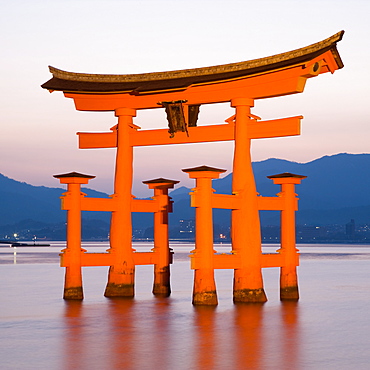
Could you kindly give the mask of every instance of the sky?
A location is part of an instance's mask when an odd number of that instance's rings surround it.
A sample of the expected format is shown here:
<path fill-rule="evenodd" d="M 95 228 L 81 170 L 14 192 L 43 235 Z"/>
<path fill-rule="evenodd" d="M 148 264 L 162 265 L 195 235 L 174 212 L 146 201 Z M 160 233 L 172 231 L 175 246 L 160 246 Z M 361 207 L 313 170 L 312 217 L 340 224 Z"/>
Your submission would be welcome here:
<path fill-rule="evenodd" d="M 333 74 L 327 73 L 308 80 L 303 94 L 256 101 L 252 113 L 265 120 L 303 115 L 301 137 L 252 140 L 252 161 L 278 158 L 305 163 L 326 155 L 341 153 L 370 153 L 370 131 L 369 118 L 370 74 L 368 68 L 370 57 L 370 1 L 366 0 L 150 0 L 0 0 L 1 80 L 0 120 L 0 173 L 16 180 L 39 186 L 60 187 L 59 183 L 51 175 L 74 171 L 97 176 L 89 183 L 90 188 L 109 193 L 113 192 L 115 149 L 79 150 L 76 132 L 105 132 L 117 123 L 114 112 L 77 112 L 72 100 L 65 98 L 61 92 L 50 93 L 39 86 L 50 79 L 49 65 L 72 72 L 120 74 L 155 72 L 209 66 L 260 58 L 300 48 L 322 40 L 342 30 L 346 31 L 343 40 L 338 43 L 338 49 L 345 66 Z M 181 181 L 179 185 L 190 187 L 195 184 L 180 170 L 204 164 L 231 171 L 233 144 L 226 142 L 139 148 L 134 148 L 134 178 L 133 195 L 140 197 L 152 195 L 142 181 L 160 177 Z M 222 123 L 235 112 L 228 104 L 201 106 L 199 124 Z M 167 124 L 163 110 L 139 111 L 134 123 L 143 128 L 165 128 Z"/>

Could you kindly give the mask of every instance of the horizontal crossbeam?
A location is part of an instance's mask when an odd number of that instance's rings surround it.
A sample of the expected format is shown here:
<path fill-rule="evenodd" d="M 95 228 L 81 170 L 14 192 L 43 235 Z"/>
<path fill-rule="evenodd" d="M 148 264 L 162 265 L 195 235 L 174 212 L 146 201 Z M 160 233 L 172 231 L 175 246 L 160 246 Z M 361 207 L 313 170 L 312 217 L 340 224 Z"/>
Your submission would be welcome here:
<path fill-rule="evenodd" d="M 109 198 L 96 198 L 81 196 L 81 211 L 99 211 L 112 212 L 117 211 L 119 207 L 119 203 L 115 197 Z M 131 212 L 145 212 L 152 213 L 160 211 L 168 204 L 160 204 L 158 200 L 154 199 L 131 199 Z M 67 191 L 64 196 L 61 197 L 61 210 L 69 210 L 73 209 L 73 205 Z"/>
<path fill-rule="evenodd" d="M 221 209 L 239 209 L 240 205 L 240 195 L 236 194 L 231 195 L 225 194 L 212 194 L 212 208 Z M 264 210 L 281 211 L 285 209 L 285 201 L 284 197 L 268 197 L 258 196 L 257 198 L 258 210 Z M 198 207 L 200 203 L 199 194 L 195 191 L 190 193 L 191 197 L 191 207 Z M 298 210 L 298 198 L 294 199 L 295 206 L 295 210 Z"/>
<path fill-rule="evenodd" d="M 220 253 L 222 254 L 214 254 L 213 259 L 213 269 L 238 269 L 242 267 L 241 258 L 239 254 Z M 285 258 L 283 253 L 267 253 L 265 254 L 261 254 L 261 268 L 281 267 L 285 266 Z M 203 260 L 195 254 L 191 255 L 191 269 L 199 269 L 203 268 Z M 299 265 L 299 255 L 297 252 L 295 255 L 294 265 L 297 266 Z"/>
<path fill-rule="evenodd" d="M 94 266 L 110 266 L 114 265 L 115 261 L 115 255 L 112 253 L 88 253 L 81 251 L 81 267 Z M 137 265 L 151 265 L 158 264 L 160 255 L 154 252 L 133 252 L 134 264 Z M 60 253 L 60 267 L 67 267 L 72 265 L 70 255 L 67 251 L 66 253 Z M 169 263 L 172 263 L 171 259 Z"/>
<path fill-rule="evenodd" d="M 230 141 L 235 139 L 235 127 L 233 123 L 193 127 L 188 127 L 188 133 L 184 132 L 179 132 L 171 139 L 167 129 L 145 130 L 138 130 L 132 129 L 130 136 L 130 142 L 133 147 L 138 146 L 181 144 L 207 142 Z M 300 124 L 302 116 L 293 117 L 264 121 L 259 121 L 251 120 L 248 126 L 248 138 L 253 139 L 292 136 L 300 135 Z M 105 133 L 76 133 L 79 137 L 79 149 L 112 148 L 117 146 L 117 130 Z"/>

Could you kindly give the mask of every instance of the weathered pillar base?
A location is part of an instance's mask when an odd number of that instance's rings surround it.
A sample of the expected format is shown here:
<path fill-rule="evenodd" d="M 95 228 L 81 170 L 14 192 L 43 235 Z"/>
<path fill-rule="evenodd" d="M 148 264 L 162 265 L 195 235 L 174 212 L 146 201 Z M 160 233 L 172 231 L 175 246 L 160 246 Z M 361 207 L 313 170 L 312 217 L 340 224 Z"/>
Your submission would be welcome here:
<path fill-rule="evenodd" d="M 299 291 L 298 286 L 292 286 L 290 287 L 280 288 L 280 300 L 283 301 L 287 300 L 294 301 L 298 301 L 299 299 Z"/>
<path fill-rule="evenodd" d="M 170 279 L 170 267 L 168 266 L 164 266 L 166 267 L 159 268 L 154 270 L 154 278 L 153 289 L 152 291 L 153 295 L 161 297 L 166 297 L 170 296 L 171 292 Z"/>
<path fill-rule="evenodd" d="M 267 297 L 265 293 L 263 288 L 259 288 L 261 289 L 238 289 L 233 291 L 233 302 L 236 303 L 264 303 L 267 301 Z"/>
<path fill-rule="evenodd" d="M 201 305 L 214 306 L 218 305 L 218 301 L 217 294 L 216 290 L 212 291 L 206 291 L 197 293 L 193 293 L 193 297 L 192 304 L 195 305 Z"/>
<path fill-rule="evenodd" d="M 130 298 L 134 297 L 134 284 L 120 284 L 108 283 L 104 294 L 105 297 L 125 297 Z"/>
<path fill-rule="evenodd" d="M 65 272 L 64 290 L 63 299 L 68 300 L 83 300 L 84 296 L 83 297 L 83 292 L 82 275 L 81 266 L 72 265 L 74 266 L 67 266 Z"/>
<path fill-rule="evenodd" d="M 234 270 L 233 298 L 234 303 L 263 303 L 267 301 L 267 297 L 264 290 L 263 285 L 263 280 L 262 273 L 260 268 L 255 268 L 249 267 L 247 270 L 243 269 L 238 269 Z"/>
<path fill-rule="evenodd" d="M 213 306 L 218 305 L 218 301 L 216 287 L 214 277 L 214 269 L 194 269 L 194 279 L 193 294 L 192 305 L 202 305 Z"/>
<path fill-rule="evenodd" d="M 68 300 L 83 300 L 84 298 L 83 294 L 83 290 L 82 286 L 78 287 L 74 287 L 64 288 L 64 292 L 63 299 Z"/>
<path fill-rule="evenodd" d="M 134 297 L 135 293 L 134 288 L 134 283 L 135 271 L 133 270 L 123 271 L 119 272 L 115 272 L 113 266 L 110 266 L 108 281 L 104 295 L 106 297 L 125 297 L 130 298 Z"/>
<path fill-rule="evenodd" d="M 299 300 L 299 296 L 298 281 L 296 269 L 295 267 L 291 268 L 292 267 L 282 267 L 280 275 L 280 301 L 287 300 L 295 301 Z"/>

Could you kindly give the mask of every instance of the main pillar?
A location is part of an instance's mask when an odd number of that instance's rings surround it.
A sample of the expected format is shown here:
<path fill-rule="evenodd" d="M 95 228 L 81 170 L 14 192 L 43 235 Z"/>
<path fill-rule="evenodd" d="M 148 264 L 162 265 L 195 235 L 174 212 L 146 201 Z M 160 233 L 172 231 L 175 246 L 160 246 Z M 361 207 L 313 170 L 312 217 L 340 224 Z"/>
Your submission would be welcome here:
<path fill-rule="evenodd" d="M 168 223 L 168 213 L 172 211 L 172 203 L 168 194 L 168 190 L 174 187 L 179 181 L 174 181 L 161 178 L 142 182 L 148 185 L 149 189 L 154 189 L 154 199 L 158 201 L 160 205 L 160 210 L 154 213 L 154 245 L 153 252 L 158 255 L 157 263 L 154 266 L 154 280 L 152 293 L 156 296 L 168 297 L 171 293 L 170 278 L 170 266 L 172 254 L 169 246 Z"/>
<path fill-rule="evenodd" d="M 196 178 L 196 187 L 192 196 L 192 206 L 196 207 L 195 214 L 196 231 L 195 240 L 195 247 L 192 258 L 199 260 L 198 268 L 194 268 L 193 305 L 218 305 L 217 293 L 214 276 L 214 265 L 213 261 L 214 257 L 213 240 L 212 189 L 212 179 L 217 179 L 221 173 L 226 171 L 210 167 L 204 166 L 182 170 L 189 174 L 190 178 Z"/>
<path fill-rule="evenodd" d="M 233 170 L 232 190 L 233 194 L 237 194 L 240 198 L 239 208 L 232 211 L 232 252 L 241 256 L 241 268 L 234 270 L 234 277 L 233 298 L 234 302 L 266 302 L 267 300 L 264 290 L 261 268 L 261 240 L 259 214 L 257 200 L 257 194 L 252 167 L 251 154 L 251 140 L 248 134 L 248 126 L 251 122 L 250 115 L 251 117 L 250 109 L 254 104 L 253 99 L 243 98 L 236 98 L 231 100 L 231 105 L 236 109 L 235 120 L 235 140 Z"/>
<path fill-rule="evenodd" d="M 107 250 L 114 255 L 114 264 L 110 266 L 107 286 L 104 295 L 107 297 L 134 297 L 134 289 L 135 267 L 132 246 L 132 234 L 131 203 L 132 197 L 131 193 L 133 177 L 133 148 L 130 142 L 130 131 L 135 129 L 132 121 L 132 117 L 136 116 L 136 110 L 129 108 L 119 108 L 114 112 L 118 118 L 117 133 L 117 141 L 116 164 L 114 184 L 114 192 L 113 197 L 115 197 L 117 206 L 116 210 L 112 212 L 110 234 L 110 249 Z"/>
<path fill-rule="evenodd" d="M 81 247 L 81 184 L 87 184 L 89 180 L 95 177 L 74 172 L 53 176 L 58 179 L 59 179 L 61 184 L 67 184 L 67 192 L 61 197 L 63 204 L 62 208 L 67 210 L 67 223 L 66 227 L 67 231 L 66 244 L 66 248 L 61 252 L 64 254 L 68 254 L 70 262 L 65 271 L 65 281 L 63 298 L 67 300 L 83 300 L 82 272 L 81 267 L 81 254 L 83 251 Z"/>
<path fill-rule="evenodd" d="M 277 251 L 282 254 L 285 259 L 280 271 L 280 298 L 282 301 L 287 300 L 298 300 L 299 296 L 297 272 L 297 266 L 299 263 L 299 255 L 296 246 L 295 221 L 295 212 L 298 208 L 297 203 L 297 198 L 295 192 L 295 185 L 299 184 L 306 176 L 297 175 L 289 173 L 278 174 L 280 175 L 267 176 L 276 184 L 281 185 L 281 191 L 278 195 L 283 198 L 283 208 L 281 212 L 281 248 Z"/>

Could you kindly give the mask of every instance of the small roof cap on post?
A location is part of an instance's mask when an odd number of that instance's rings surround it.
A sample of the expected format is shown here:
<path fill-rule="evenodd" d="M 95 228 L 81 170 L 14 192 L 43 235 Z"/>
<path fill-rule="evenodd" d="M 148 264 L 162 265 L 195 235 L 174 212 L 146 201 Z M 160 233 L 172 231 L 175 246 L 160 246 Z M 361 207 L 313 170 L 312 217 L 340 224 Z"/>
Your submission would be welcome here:
<path fill-rule="evenodd" d="M 203 178 L 201 177 L 210 178 L 215 178 L 215 179 L 219 178 L 220 174 L 226 172 L 227 170 L 211 167 L 204 165 L 196 167 L 181 170 L 184 171 L 182 172 L 188 173 L 190 178 Z"/>
<path fill-rule="evenodd" d="M 207 166 L 205 165 L 201 165 L 203 166 L 193 167 L 195 168 L 184 169 L 181 171 L 188 173 L 193 172 L 208 171 L 213 172 L 217 172 L 222 173 L 227 171 L 225 170 Z"/>
<path fill-rule="evenodd" d="M 157 178 L 157 179 L 142 181 L 144 184 L 148 185 L 149 189 L 162 188 L 173 188 L 175 184 L 177 184 L 181 181 L 167 179 L 163 178 Z"/>
<path fill-rule="evenodd" d="M 74 183 L 81 184 L 86 184 L 92 179 L 96 177 L 97 176 L 88 175 L 76 172 L 72 172 L 68 173 L 56 175 L 53 175 L 53 177 L 59 179 L 61 184 L 70 184 Z"/>
<path fill-rule="evenodd" d="M 268 176 L 266 177 L 273 180 L 274 184 L 281 184 L 285 183 L 296 184 L 300 184 L 301 180 L 307 178 L 307 176 L 289 173 L 290 172 L 286 172 L 284 173 Z"/>

